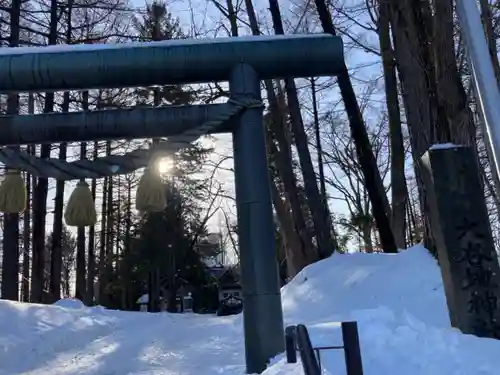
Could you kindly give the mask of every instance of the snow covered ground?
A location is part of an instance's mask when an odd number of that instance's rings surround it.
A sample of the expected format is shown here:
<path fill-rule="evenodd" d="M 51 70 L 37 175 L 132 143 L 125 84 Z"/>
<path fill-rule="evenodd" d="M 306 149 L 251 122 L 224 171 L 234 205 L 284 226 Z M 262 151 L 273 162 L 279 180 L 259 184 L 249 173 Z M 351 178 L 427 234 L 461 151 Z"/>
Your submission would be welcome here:
<path fill-rule="evenodd" d="M 330 259 L 308 267 L 282 290 L 286 324 L 306 323 L 315 345 L 340 345 L 339 320 L 358 320 L 365 375 L 498 375 L 500 370 L 500 341 L 478 338 L 461 334 L 450 327 L 439 270 L 435 262 L 422 247 L 417 246 L 398 255 L 364 254 L 335 255 Z M 33 375 L 186 375 L 244 374 L 244 361 L 241 316 L 219 317 L 190 314 L 153 314 L 110 311 L 102 308 L 85 308 L 76 301 L 62 300 L 55 306 L 33 305 L 0 301 L 0 375 L 28 374 Z M 342 352 L 326 352 L 321 355 L 326 374 L 345 375 Z M 268 375 L 303 374 L 300 365 L 288 365 L 280 356 L 264 374 Z"/>

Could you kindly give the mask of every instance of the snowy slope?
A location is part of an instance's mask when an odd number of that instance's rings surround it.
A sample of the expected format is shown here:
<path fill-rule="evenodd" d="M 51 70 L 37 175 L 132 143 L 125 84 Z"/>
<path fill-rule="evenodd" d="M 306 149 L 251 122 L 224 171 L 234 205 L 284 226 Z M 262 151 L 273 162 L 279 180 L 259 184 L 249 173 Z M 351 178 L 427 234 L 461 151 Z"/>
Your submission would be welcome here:
<path fill-rule="evenodd" d="M 338 320 L 356 319 L 359 323 L 365 375 L 498 375 L 500 366 L 500 341 L 484 339 L 463 335 L 450 328 L 439 270 L 435 262 L 422 247 L 415 247 L 397 255 L 363 254 L 335 255 L 330 259 L 308 267 L 282 290 L 286 324 L 304 323 L 308 325 L 315 345 L 335 345 L 340 343 Z M 119 312 L 96 308 L 89 309 L 74 301 L 62 301 L 56 306 L 29 305 L 1 301 L 0 306 L 0 375 L 28 374 L 37 375 L 178 375 L 244 374 L 244 363 L 241 316 L 226 317 L 222 318 L 190 314 L 152 314 Z M 331 352 L 322 355 L 325 374 L 345 375 L 342 353 Z M 300 365 L 287 365 L 280 356 L 264 374 L 271 375 L 302 374 Z"/>
<path fill-rule="evenodd" d="M 334 322 L 349 320 L 358 320 L 365 375 L 500 375 L 500 341 L 464 335 L 450 327 L 440 272 L 436 262 L 422 246 L 416 246 L 397 255 L 356 253 L 344 255 L 335 255 L 330 259 L 308 267 L 283 289 L 283 302 L 288 324 L 305 323 L 312 337 L 313 345 L 320 346 L 341 345 L 340 326 Z M 327 374 L 345 374 L 342 352 L 322 353 L 322 361 Z M 278 364 L 266 371 L 266 375 L 291 374 L 292 365 L 286 365 L 282 359 Z M 311 306 L 304 309 L 304 303 Z"/>

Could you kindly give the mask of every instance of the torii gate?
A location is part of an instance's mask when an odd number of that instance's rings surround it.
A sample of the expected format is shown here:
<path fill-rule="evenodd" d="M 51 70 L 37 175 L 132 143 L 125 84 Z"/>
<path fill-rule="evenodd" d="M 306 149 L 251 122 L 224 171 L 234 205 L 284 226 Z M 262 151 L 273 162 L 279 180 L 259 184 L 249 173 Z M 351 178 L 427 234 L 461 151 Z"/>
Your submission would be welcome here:
<path fill-rule="evenodd" d="M 269 359 L 284 350 L 284 331 L 278 272 L 276 259 L 273 215 L 269 184 L 260 82 L 264 79 L 292 77 L 334 76 L 345 67 L 341 38 L 325 34 L 287 36 L 262 36 L 201 40 L 184 40 L 91 46 L 87 45 L 1 49 L 0 54 L 0 93 L 61 90 L 59 91 L 133 87 L 170 84 L 188 84 L 218 81 L 229 81 L 230 100 L 224 104 L 177 106 L 154 108 L 133 108 L 103 111 L 4 116 L 0 117 L 0 147 L 0 160 L 10 168 L 23 169 L 36 176 L 64 180 L 94 178 L 127 173 L 147 165 L 153 150 L 141 150 L 125 155 L 69 162 L 52 159 L 38 159 L 19 150 L 18 145 L 29 144 L 164 137 L 169 139 L 156 147 L 164 151 L 176 151 L 206 133 L 232 132 L 233 138 L 235 181 L 244 308 L 245 355 L 248 373 L 257 373 L 264 370 Z"/>

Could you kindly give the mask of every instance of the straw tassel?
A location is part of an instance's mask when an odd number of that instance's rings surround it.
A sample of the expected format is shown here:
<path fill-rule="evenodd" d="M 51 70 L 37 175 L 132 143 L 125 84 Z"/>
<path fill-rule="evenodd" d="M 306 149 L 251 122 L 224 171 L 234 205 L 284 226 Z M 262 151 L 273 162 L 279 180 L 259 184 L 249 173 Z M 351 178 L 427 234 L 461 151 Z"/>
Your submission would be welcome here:
<path fill-rule="evenodd" d="M 136 194 L 136 209 L 139 211 L 144 213 L 149 212 L 161 211 L 165 209 L 167 205 L 165 184 L 163 183 L 159 173 L 155 173 L 151 168 L 147 168 L 144 173 L 139 182 Z"/>
<path fill-rule="evenodd" d="M 97 217 L 94 200 L 88 184 L 84 180 L 79 182 L 69 198 L 64 215 L 65 221 L 68 226 L 81 227 L 96 225 Z"/>
<path fill-rule="evenodd" d="M 7 170 L 4 181 L 0 185 L 0 211 L 8 214 L 22 213 L 26 207 L 27 193 L 24 181 L 19 170 Z"/>

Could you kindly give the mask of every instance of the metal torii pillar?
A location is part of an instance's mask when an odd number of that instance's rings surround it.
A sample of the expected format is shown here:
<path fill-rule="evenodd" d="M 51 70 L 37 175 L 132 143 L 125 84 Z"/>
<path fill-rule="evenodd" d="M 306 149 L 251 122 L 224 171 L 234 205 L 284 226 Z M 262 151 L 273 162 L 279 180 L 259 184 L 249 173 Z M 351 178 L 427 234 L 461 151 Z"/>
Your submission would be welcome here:
<path fill-rule="evenodd" d="M 7 49 L 0 54 L 0 93 L 14 92 L 116 88 L 171 84 L 187 84 L 218 81 L 229 81 L 231 100 L 260 102 L 260 80 L 289 77 L 334 76 L 344 67 L 343 47 L 341 38 L 325 34 L 287 36 L 263 36 L 202 40 L 183 40 L 111 45 L 56 46 Z M 254 106 L 244 110 L 240 115 L 223 122 L 216 132 L 232 131 L 233 137 L 236 193 L 244 309 L 245 354 L 248 373 L 261 373 L 271 358 L 284 350 L 284 333 L 273 219 L 262 112 L 262 106 Z M 45 114 L 26 116 L 0 116 L 0 146 L 24 144 L 66 142 L 172 136 L 193 127 L 225 110 L 229 104 L 218 105 L 125 109 L 93 112 Z M 8 161 L 16 166 L 23 165 L 20 157 L 18 161 Z"/>
<path fill-rule="evenodd" d="M 500 93 L 491 58 L 489 53 L 484 30 L 477 2 L 474 0 L 456 0 L 456 10 L 461 32 L 464 38 L 466 50 L 468 57 L 478 109 L 482 118 L 483 126 L 484 139 L 489 158 L 492 165 L 492 173 L 495 184 L 496 184 L 497 194 L 500 193 L 500 144 Z"/>

